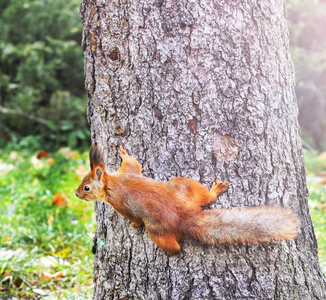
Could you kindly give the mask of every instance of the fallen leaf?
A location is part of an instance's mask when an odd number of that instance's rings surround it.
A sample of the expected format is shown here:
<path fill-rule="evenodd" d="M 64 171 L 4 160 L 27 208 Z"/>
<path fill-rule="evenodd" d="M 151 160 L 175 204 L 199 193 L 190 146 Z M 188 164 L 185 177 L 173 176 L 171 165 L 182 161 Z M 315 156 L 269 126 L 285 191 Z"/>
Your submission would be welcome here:
<path fill-rule="evenodd" d="M 16 151 L 12 151 L 9 156 L 9 158 L 13 160 L 17 160 L 18 156 L 18 153 Z"/>
<path fill-rule="evenodd" d="M 70 251 L 71 253 L 71 248 L 70 247 L 66 248 L 54 254 L 57 256 L 61 256 L 59 257 L 65 258 Z"/>
<path fill-rule="evenodd" d="M 316 173 L 317 176 L 322 177 L 326 177 L 326 171 L 320 171 Z"/>
<path fill-rule="evenodd" d="M 76 172 L 77 175 L 80 180 L 82 180 L 87 173 L 88 171 L 83 165 L 79 165 L 75 172 Z"/>
<path fill-rule="evenodd" d="M 15 252 L 12 250 L 7 250 L 5 251 L 0 251 L 1 255 L 0 257 L 0 261 L 5 261 L 10 259 L 14 256 L 16 251 Z"/>
<path fill-rule="evenodd" d="M 0 176 L 3 176 L 10 172 L 10 171 L 14 169 L 14 165 L 10 164 L 6 164 L 4 163 L 0 160 Z"/>
<path fill-rule="evenodd" d="M 61 154 L 66 156 L 67 154 L 70 150 L 70 148 L 66 147 L 62 148 L 60 148 L 57 152 Z"/>
<path fill-rule="evenodd" d="M 34 168 L 39 169 L 41 169 L 44 165 L 44 163 L 35 156 L 34 155 L 31 159 L 31 162 L 34 167 Z"/>
<path fill-rule="evenodd" d="M 46 160 L 46 164 L 49 168 L 50 167 L 55 163 L 55 159 L 51 158 L 50 158 Z"/>
<path fill-rule="evenodd" d="M 37 178 L 35 178 L 32 183 L 31 185 L 34 186 L 39 186 L 40 182 Z"/>
<path fill-rule="evenodd" d="M 4 279 L 9 276 L 9 275 L 11 271 L 12 270 L 9 270 L 5 272 L 3 276 L 3 280 Z"/>
<path fill-rule="evenodd" d="M 320 154 L 319 157 L 321 159 L 325 161 L 326 161 L 326 152 L 324 152 Z"/>
<path fill-rule="evenodd" d="M 38 152 L 32 156 L 31 161 L 31 162 L 34 167 L 34 168 L 39 169 L 46 167 L 50 167 L 54 164 L 55 160 L 53 158 L 49 158 L 46 154 L 40 154 L 40 152 Z M 41 159 L 43 158 L 48 158 L 46 159 Z M 43 151 L 42 149 L 41 151 Z M 48 156 L 48 153 L 47 154 Z"/>
<path fill-rule="evenodd" d="M 84 284 L 87 286 L 89 286 L 93 284 L 94 283 L 93 279 L 90 279 L 89 281 Z"/>
<path fill-rule="evenodd" d="M 326 177 L 325 177 L 318 183 L 325 185 L 326 185 Z"/>
<path fill-rule="evenodd" d="M 76 293 L 81 293 L 81 289 L 79 285 L 77 283 L 74 287 Z"/>
<path fill-rule="evenodd" d="M 53 204 L 54 204 L 59 207 L 62 207 L 67 206 L 67 201 L 66 203 L 67 197 L 65 193 L 56 193 L 53 198 Z"/>
<path fill-rule="evenodd" d="M 316 173 L 317 177 L 316 182 L 320 183 L 318 184 L 322 184 L 326 185 L 326 172 L 324 171 Z"/>
<path fill-rule="evenodd" d="M 60 271 L 54 274 L 51 274 L 47 272 L 41 272 L 41 279 L 43 280 L 47 280 L 55 278 L 62 278 L 63 276 L 63 275 L 62 271 Z"/>
<path fill-rule="evenodd" d="M 326 203 L 322 203 L 320 201 L 317 205 L 317 208 L 325 212 L 326 210 Z"/>
<path fill-rule="evenodd" d="M 43 150 L 41 150 L 37 152 L 35 156 L 36 156 L 37 159 L 45 158 L 49 158 L 49 153 Z"/>
<path fill-rule="evenodd" d="M 89 218 L 89 216 L 85 214 L 86 215 L 83 215 L 80 219 L 80 221 L 84 222 L 85 221 Z"/>
<path fill-rule="evenodd" d="M 56 258 L 52 256 L 48 256 L 46 257 L 41 257 L 39 261 L 43 266 L 53 266 L 57 264 L 58 262 Z"/>
<path fill-rule="evenodd" d="M 54 215 L 53 217 L 54 213 L 51 213 L 49 216 L 48 221 L 47 222 L 49 226 L 53 224 L 54 220 Z"/>
<path fill-rule="evenodd" d="M 80 158 L 80 156 L 77 151 L 69 151 L 68 153 L 67 151 L 66 157 L 69 159 L 76 159 Z"/>

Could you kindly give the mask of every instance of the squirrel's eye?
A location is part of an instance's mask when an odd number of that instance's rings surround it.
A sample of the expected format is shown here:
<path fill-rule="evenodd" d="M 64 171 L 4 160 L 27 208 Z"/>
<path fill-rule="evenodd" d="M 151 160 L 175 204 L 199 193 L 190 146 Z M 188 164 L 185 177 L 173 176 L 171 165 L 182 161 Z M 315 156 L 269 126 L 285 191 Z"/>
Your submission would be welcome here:
<path fill-rule="evenodd" d="M 90 191 L 91 189 L 92 188 L 88 185 L 87 184 L 84 188 L 85 191 Z"/>

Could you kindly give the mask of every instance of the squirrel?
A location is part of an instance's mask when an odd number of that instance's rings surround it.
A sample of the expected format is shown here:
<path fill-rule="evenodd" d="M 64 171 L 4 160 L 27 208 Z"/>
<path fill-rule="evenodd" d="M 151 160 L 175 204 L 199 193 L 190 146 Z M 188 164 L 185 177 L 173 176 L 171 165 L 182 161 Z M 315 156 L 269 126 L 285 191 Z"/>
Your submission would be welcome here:
<path fill-rule="evenodd" d="M 153 242 L 168 254 L 177 254 L 181 249 L 178 241 L 184 236 L 191 236 L 206 244 L 217 244 L 250 243 L 254 244 L 266 242 L 272 242 L 296 239 L 300 226 L 299 218 L 292 210 L 281 207 L 268 206 L 224 209 L 202 209 L 216 201 L 217 196 L 224 192 L 231 185 L 226 182 L 222 183 L 216 179 L 210 190 L 194 179 L 182 177 L 175 177 L 166 182 L 161 182 L 145 177 L 142 173 L 142 169 L 138 161 L 121 146 L 119 152 L 122 159 L 121 167 L 115 172 L 110 174 L 105 171 L 105 162 L 103 152 L 96 146 L 92 146 L 89 156 L 91 170 L 84 178 L 75 193 L 78 198 L 88 201 L 102 200 L 108 203 L 121 215 L 131 222 L 131 226 L 136 227 L 144 226 Z"/>

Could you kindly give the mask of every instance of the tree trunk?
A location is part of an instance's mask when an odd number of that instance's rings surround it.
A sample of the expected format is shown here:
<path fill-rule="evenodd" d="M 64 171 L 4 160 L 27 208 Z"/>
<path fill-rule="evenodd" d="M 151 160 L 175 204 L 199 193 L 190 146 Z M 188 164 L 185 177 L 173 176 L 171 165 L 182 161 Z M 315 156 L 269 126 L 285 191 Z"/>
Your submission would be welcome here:
<path fill-rule="evenodd" d="M 82 0 L 81 15 L 83 20 L 86 86 L 89 96 L 87 116 L 91 127 L 93 143 L 101 144 L 107 152 L 107 170 L 114 171 L 120 164 L 117 152 L 120 143 L 139 160 L 146 176 L 159 180 L 167 180 L 175 176 L 191 177 L 208 186 L 217 178 L 232 184 L 228 191 L 221 196 L 213 207 L 235 207 L 269 205 L 282 205 L 293 208 L 300 216 L 302 224 L 301 233 L 296 241 L 256 245 L 207 246 L 189 238 L 181 242 L 182 252 L 177 255 L 167 255 L 152 242 L 145 230 L 132 228 L 127 220 L 118 215 L 107 203 L 97 202 L 95 206 L 97 222 L 94 267 L 94 299 L 326 299 L 326 282 L 318 262 L 316 241 L 307 204 L 307 191 L 302 150 L 297 119 L 298 110 L 294 90 L 294 73 L 289 51 L 289 41 L 284 0 L 271 1 L 145 0 L 141 1 L 123 0 Z"/>

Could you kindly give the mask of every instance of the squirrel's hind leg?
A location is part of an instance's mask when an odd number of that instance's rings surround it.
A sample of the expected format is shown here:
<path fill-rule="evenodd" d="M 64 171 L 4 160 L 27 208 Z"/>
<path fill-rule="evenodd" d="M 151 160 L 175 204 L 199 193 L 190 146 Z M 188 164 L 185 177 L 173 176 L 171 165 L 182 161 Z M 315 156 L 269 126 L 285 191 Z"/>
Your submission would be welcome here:
<path fill-rule="evenodd" d="M 166 234 L 160 235 L 154 234 L 148 231 L 148 233 L 153 242 L 161 249 L 167 253 L 170 254 L 175 254 L 179 252 L 180 252 L 181 249 L 179 243 L 178 245 L 177 237 L 173 234 Z"/>
<path fill-rule="evenodd" d="M 188 199 L 184 205 L 191 204 L 191 208 L 196 208 L 200 209 L 200 207 L 205 206 L 211 204 L 216 201 L 217 196 L 221 193 L 225 191 L 229 184 L 225 183 L 221 183 L 217 180 L 213 184 L 211 190 L 209 190 L 199 182 L 193 179 L 189 178 L 180 177 L 176 177 L 171 179 L 168 183 L 173 187 L 175 191 L 177 196 L 181 199 Z"/>
<path fill-rule="evenodd" d="M 221 193 L 225 192 L 228 186 L 230 186 L 231 185 L 226 182 L 222 183 L 217 179 L 216 179 L 212 186 L 212 188 L 208 191 L 207 189 L 207 192 L 202 194 L 201 206 L 204 206 L 209 205 L 215 202 L 217 198 Z"/>
<path fill-rule="evenodd" d="M 138 162 L 133 156 L 129 155 L 128 154 L 126 148 L 125 150 L 121 144 L 119 151 L 119 155 L 121 156 L 122 160 L 121 167 L 117 170 L 120 172 L 129 173 L 133 173 L 138 175 L 142 175 L 142 170 L 141 166 Z"/>
<path fill-rule="evenodd" d="M 226 191 L 226 189 L 232 184 L 228 184 L 227 182 L 222 183 L 217 179 L 216 179 L 212 186 L 211 191 L 210 189 L 210 194 L 216 199 L 217 196 Z"/>

